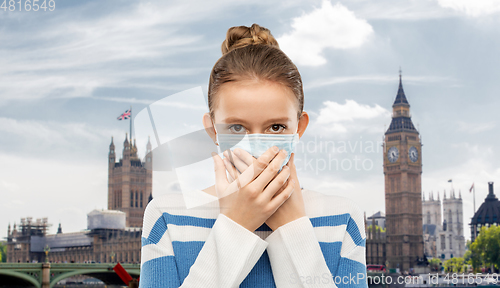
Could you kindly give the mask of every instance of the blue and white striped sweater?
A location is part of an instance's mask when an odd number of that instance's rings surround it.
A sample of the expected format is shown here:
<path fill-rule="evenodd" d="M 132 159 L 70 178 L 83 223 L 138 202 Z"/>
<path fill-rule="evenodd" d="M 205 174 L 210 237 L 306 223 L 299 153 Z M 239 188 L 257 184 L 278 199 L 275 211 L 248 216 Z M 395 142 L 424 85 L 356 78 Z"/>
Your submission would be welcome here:
<path fill-rule="evenodd" d="M 309 190 L 302 190 L 307 216 L 283 225 L 273 232 L 265 223 L 254 232 L 249 231 L 219 212 L 217 198 L 200 191 L 200 197 L 213 197 L 213 201 L 195 208 L 186 209 L 184 203 L 182 194 L 167 194 L 156 198 L 148 204 L 145 212 L 142 243 L 140 288 L 157 287 L 352 287 L 366 288 L 365 240 L 366 241 L 362 212 L 353 201 L 343 197 L 327 195 Z"/>

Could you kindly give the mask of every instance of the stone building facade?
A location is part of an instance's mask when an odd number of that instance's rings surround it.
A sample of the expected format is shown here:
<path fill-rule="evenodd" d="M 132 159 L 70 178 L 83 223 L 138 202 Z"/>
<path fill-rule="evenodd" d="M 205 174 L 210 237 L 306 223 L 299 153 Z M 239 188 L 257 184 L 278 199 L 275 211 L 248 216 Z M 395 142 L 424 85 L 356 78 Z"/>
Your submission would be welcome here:
<path fill-rule="evenodd" d="M 138 158 L 136 142 L 129 141 L 126 134 L 123 146 L 122 157 L 117 163 L 116 159 L 115 146 L 112 139 L 109 149 L 108 160 L 108 210 L 118 210 L 126 213 L 126 227 L 142 227 L 143 217 L 144 211 L 147 204 L 152 198 L 152 161 L 151 144 L 148 140 L 144 161 Z"/>
<path fill-rule="evenodd" d="M 463 228 L 463 204 L 460 191 L 457 198 L 454 190 L 452 189 L 448 198 L 444 190 L 443 199 L 441 202 L 439 193 L 437 193 L 437 199 L 434 199 L 434 194 L 431 192 L 428 199 L 423 198 L 422 201 L 424 226 L 423 224 L 425 244 L 425 255 L 428 257 L 438 258 L 445 260 L 455 257 L 463 257 L 465 250 L 465 240 Z"/>
<path fill-rule="evenodd" d="M 108 210 L 93 210 L 88 215 L 88 224 L 87 229 L 80 232 L 68 233 L 63 233 L 60 224 L 56 234 L 47 234 L 50 225 L 46 218 L 33 221 L 31 217 L 22 218 L 18 227 L 15 223 L 12 228 L 9 223 L 7 241 L 7 262 L 13 263 L 40 262 L 45 261 L 46 253 L 49 248 L 49 261 L 63 263 L 85 263 L 89 262 L 104 263 L 114 262 L 131 263 L 140 263 L 142 224 L 143 215 L 146 205 L 152 198 L 152 163 L 151 142 L 147 143 L 145 156 L 143 160 L 138 157 L 136 143 L 128 140 L 126 135 L 122 158 L 116 162 L 115 147 L 112 139 L 109 149 L 108 164 L 109 169 L 108 196 Z"/>

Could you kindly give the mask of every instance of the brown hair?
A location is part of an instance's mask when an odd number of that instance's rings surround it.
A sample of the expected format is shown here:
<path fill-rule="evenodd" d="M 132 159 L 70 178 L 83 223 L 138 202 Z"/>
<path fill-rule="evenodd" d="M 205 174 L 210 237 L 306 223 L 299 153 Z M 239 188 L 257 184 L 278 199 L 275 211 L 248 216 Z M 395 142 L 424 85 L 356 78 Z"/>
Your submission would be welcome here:
<path fill-rule="evenodd" d="M 223 83 L 243 80 L 254 79 L 255 78 L 279 83 L 292 90 L 299 104 L 298 119 L 303 111 L 304 98 L 302 80 L 299 72 L 297 68 L 284 52 L 280 49 L 278 43 L 269 30 L 255 23 L 251 27 L 243 26 L 237 26 L 229 28 L 221 47 L 223 56 L 216 62 L 210 74 L 208 92 L 208 102 L 210 115 L 214 120 L 215 96 Z"/>

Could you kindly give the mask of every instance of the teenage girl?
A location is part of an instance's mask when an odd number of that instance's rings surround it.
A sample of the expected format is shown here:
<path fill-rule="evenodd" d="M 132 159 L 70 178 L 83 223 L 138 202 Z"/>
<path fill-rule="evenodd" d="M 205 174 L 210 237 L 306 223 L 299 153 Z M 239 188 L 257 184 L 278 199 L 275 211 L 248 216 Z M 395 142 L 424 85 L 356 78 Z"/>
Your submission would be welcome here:
<path fill-rule="evenodd" d="M 280 48 L 276 40 L 267 28 L 254 24 L 250 27 L 240 26 L 230 28 L 222 45 L 222 56 L 215 64 L 210 74 L 208 94 L 209 113 L 203 115 L 203 125 L 215 144 L 222 145 L 228 135 L 259 136 L 242 140 L 267 148 L 257 155 L 239 148 L 225 151 L 223 156 L 213 155 L 216 178 L 214 186 L 199 191 L 200 197 L 212 197 L 213 201 L 200 207 L 185 209 L 182 194 L 168 194 L 152 199 L 145 211 L 142 243 L 140 287 L 211 287 L 215 288 L 236 287 L 367 287 L 365 255 L 365 235 L 363 215 L 356 203 L 344 197 L 328 195 L 301 188 L 294 160 L 293 149 L 282 149 L 272 143 L 283 144 L 293 138 L 293 133 L 302 138 L 310 118 L 303 109 L 304 99 L 302 80 L 297 68 Z"/>

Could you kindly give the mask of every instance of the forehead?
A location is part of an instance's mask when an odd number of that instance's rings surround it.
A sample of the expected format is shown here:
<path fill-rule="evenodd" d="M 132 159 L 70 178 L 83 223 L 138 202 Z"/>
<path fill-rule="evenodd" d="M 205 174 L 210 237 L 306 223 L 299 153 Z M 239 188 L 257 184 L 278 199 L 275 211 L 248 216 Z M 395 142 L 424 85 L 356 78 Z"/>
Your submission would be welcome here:
<path fill-rule="evenodd" d="M 253 79 L 251 80 L 246 80 L 224 83 L 219 90 L 216 97 L 217 103 L 214 110 L 216 121 L 223 121 L 224 119 L 236 117 L 244 119 L 248 121 L 264 121 L 271 118 L 288 117 L 291 119 L 297 115 L 298 105 L 296 98 L 291 89 L 279 83 L 266 80 Z"/>

